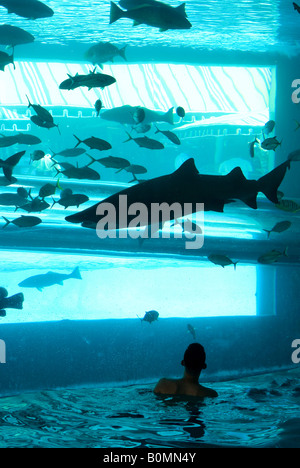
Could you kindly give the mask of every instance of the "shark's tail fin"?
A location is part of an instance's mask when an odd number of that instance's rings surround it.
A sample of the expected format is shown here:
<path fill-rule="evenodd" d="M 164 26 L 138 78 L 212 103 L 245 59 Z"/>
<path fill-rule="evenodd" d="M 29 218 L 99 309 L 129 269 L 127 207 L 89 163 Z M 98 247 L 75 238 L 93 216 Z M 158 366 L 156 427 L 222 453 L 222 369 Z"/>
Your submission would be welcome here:
<path fill-rule="evenodd" d="M 123 17 L 123 10 L 120 9 L 115 3 L 111 2 L 110 5 L 110 19 L 109 24 L 111 24 L 118 20 L 119 19 Z"/>
<path fill-rule="evenodd" d="M 79 279 L 81 280 L 82 279 L 79 268 L 80 267 L 76 267 L 73 271 L 70 276 L 70 278 Z"/>
<path fill-rule="evenodd" d="M 286 161 L 258 180 L 258 190 L 262 192 L 270 201 L 277 204 L 279 203 L 277 193 L 279 187 L 285 175 L 286 171 L 290 166 L 290 161 Z"/>
<path fill-rule="evenodd" d="M 23 305 L 24 297 L 23 293 L 19 293 L 15 295 L 5 299 L 5 308 L 9 308 L 18 309 L 20 310 L 23 309 Z"/>

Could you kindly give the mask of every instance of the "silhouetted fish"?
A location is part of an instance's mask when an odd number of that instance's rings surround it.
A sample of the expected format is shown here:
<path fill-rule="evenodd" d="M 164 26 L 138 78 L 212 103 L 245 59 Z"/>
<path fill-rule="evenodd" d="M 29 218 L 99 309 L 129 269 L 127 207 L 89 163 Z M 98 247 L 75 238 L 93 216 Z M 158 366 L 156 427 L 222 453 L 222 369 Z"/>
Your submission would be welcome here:
<path fill-rule="evenodd" d="M 63 285 L 64 280 L 73 279 L 82 279 L 79 269 L 79 267 L 76 267 L 71 274 L 62 274 L 50 271 L 47 273 L 33 276 L 26 279 L 19 284 L 20 287 L 31 288 L 36 288 L 41 292 L 45 287 L 49 287 L 56 284 Z"/>
<path fill-rule="evenodd" d="M 122 124 L 135 125 L 136 121 L 134 118 L 136 109 L 144 110 L 145 115 L 143 120 L 143 124 L 149 124 L 153 122 L 165 122 L 173 125 L 173 106 L 167 112 L 155 111 L 141 106 L 137 106 L 123 105 L 125 106 L 115 107 L 101 113 L 101 118 L 105 120 L 118 122 Z"/>
<path fill-rule="evenodd" d="M 239 262 L 234 262 L 228 257 L 224 255 L 216 254 L 212 254 L 208 256 L 208 260 L 217 265 L 224 267 L 232 264 L 234 265 L 234 269 L 236 269 L 236 264 Z"/>
<path fill-rule="evenodd" d="M 38 225 L 43 222 L 40 218 L 32 216 L 23 216 L 22 214 L 22 216 L 11 221 L 6 218 L 3 216 L 4 219 L 6 223 L 3 227 L 3 229 L 7 227 L 9 224 L 13 224 L 19 227 L 20 228 L 26 228 L 33 227 Z"/>
<path fill-rule="evenodd" d="M 270 236 L 271 232 L 274 232 L 279 233 L 283 232 L 288 229 L 289 229 L 292 223 L 289 221 L 283 221 L 275 224 L 271 230 L 262 229 L 268 234 L 268 239 Z"/>
<path fill-rule="evenodd" d="M 102 89 L 115 83 L 116 79 L 110 75 L 105 74 L 101 73 L 95 73 L 95 70 L 86 75 L 80 75 L 77 73 L 76 75 L 72 76 L 68 74 L 68 79 L 63 81 L 58 88 L 65 90 L 73 90 L 79 87 L 87 87 L 89 90 L 96 87 L 100 87 Z"/>
<path fill-rule="evenodd" d="M 189 29 L 193 26 L 187 19 L 185 11 L 185 2 L 177 7 L 173 7 L 158 1 L 156 6 L 156 4 L 143 5 L 143 1 L 140 7 L 131 9 L 126 11 L 121 10 L 115 3 L 111 2 L 110 15 L 110 25 L 121 18 L 128 18 L 134 21 L 134 26 L 141 24 L 145 24 L 150 26 L 159 28 L 161 32 L 170 29 Z"/>
<path fill-rule="evenodd" d="M 145 181 L 141 184 L 134 185 L 108 197 L 101 202 L 81 212 L 65 217 L 68 222 L 81 223 L 94 229 L 103 216 L 96 214 L 97 208 L 101 209 L 101 203 L 111 203 L 117 214 L 116 229 L 126 228 L 136 216 L 130 214 L 127 218 L 127 223 L 123 226 L 124 220 L 119 219 L 120 195 L 127 195 L 127 207 L 137 202 L 141 203 L 147 208 L 148 218 L 145 222 L 144 226 L 151 224 L 151 208 L 153 203 L 166 203 L 170 206 L 174 203 L 180 204 L 183 211 L 185 207 L 185 216 L 195 211 L 198 203 L 204 203 L 204 211 L 212 211 L 223 212 L 225 204 L 235 199 L 239 199 L 252 208 L 257 209 L 257 193 L 262 192 L 272 203 L 278 203 L 277 191 L 291 162 L 286 161 L 258 180 L 247 180 L 238 166 L 225 176 L 219 175 L 200 175 L 195 165 L 193 158 L 186 161 L 173 173 Z M 168 216 L 164 221 L 174 219 L 176 213 L 169 212 Z M 184 204 L 189 204 L 189 211 L 187 208 Z"/>
<path fill-rule="evenodd" d="M 146 312 L 143 318 L 139 320 L 144 321 L 145 321 L 149 323 L 150 324 L 158 319 L 159 315 L 159 313 L 157 311 L 153 310 Z M 140 318 L 139 316 L 138 318 Z"/>
<path fill-rule="evenodd" d="M 160 142 L 156 140 L 146 137 L 148 136 L 134 138 L 128 133 L 126 132 L 128 136 L 128 139 L 123 142 L 127 142 L 131 140 L 132 140 L 139 146 L 145 148 L 155 150 L 164 149 L 164 145 Z"/>
<path fill-rule="evenodd" d="M 33 19 L 44 18 L 53 16 L 54 12 L 52 9 L 43 3 L 37 0 L 0 0 L 0 5 L 8 9 L 8 13 L 14 13 L 19 16 L 29 19 Z"/>
<path fill-rule="evenodd" d="M 126 61 L 125 50 L 126 46 L 120 49 L 114 45 L 109 42 L 100 42 L 92 46 L 85 52 L 84 57 L 95 65 L 96 64 L 102 68 L 103 68 L 103 63 L 109 62 L 109 61 L 113 62 L 114 58 L 117 56 L 121 56 Z"/>
<path fill-rule="evenodd" d="M 34 36 L 25 30 L 15 26 L 5 24 L 0 26 L 0 44 L 13 47 L 17 46 L 17 45 L 30 43 L 34 41 Z"/>
<path fill-rule="evenodd" d="M 112 147 L 110 143 L 102 139 L 95 137 L 91 137 L 84 140 L 80 140 L 77 136 L 74 135 L 78 142 L 75 147 L 76 148 L 79 144 L 83 143 L 89 147 L 91 149 L 96 149 L 100 151 L 111 149 Z"/>
<path fill-rule="evenodd" d="M 0 290 L 0 316 L 5 318 L 6 314 L 6 309 L 10 308 L 11 309 L 15 309 L 22 310 L 23 308 L 24 296 L 21 292 L 13 296 L 9 297 L 6 296 L 8 296 L 8 292 L 5 288 L 1 287 Z"/>

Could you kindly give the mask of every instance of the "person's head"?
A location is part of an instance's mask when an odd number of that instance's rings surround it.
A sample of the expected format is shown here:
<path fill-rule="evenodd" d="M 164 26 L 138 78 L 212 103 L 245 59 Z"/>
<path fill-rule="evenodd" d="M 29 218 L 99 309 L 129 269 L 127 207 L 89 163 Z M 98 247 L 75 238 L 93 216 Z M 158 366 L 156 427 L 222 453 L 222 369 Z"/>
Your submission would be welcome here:
<path fill-rule="evenodd" d="M 184 357 L 181 363 L 185 368 L 188 373 L 192 375 L 196 375 L 200 374 L 203 369 L 206 369 L 206 354 L 204 349 L 202 345 L 198 343 L 193 343 L 189 345 L 184 354 Z"/>

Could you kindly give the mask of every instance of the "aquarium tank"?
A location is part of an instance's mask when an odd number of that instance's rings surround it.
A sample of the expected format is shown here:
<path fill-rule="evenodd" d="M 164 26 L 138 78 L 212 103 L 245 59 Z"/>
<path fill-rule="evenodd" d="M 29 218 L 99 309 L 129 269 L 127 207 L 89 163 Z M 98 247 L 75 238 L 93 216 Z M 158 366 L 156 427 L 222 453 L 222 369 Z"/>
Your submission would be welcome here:
<path fill-rule="evenodd" d="M 47 389 L 154 383 L 163 376 L 180 377 L 183 352 L 190 343 L 199 342 L 205 347 L 208 362 L 203 380 L 215 382 L 298 367 L 298 359 L 291 359 L 300 338 L 299 294 L 300 266 L 300 191 L 300 137 L 299 7 L 291 1 L 271 0 L 186 1 L 122 0 L 115 2 L 96 0 L 1 0 L 0 5 L 0 349 L 0 396 Z"/>

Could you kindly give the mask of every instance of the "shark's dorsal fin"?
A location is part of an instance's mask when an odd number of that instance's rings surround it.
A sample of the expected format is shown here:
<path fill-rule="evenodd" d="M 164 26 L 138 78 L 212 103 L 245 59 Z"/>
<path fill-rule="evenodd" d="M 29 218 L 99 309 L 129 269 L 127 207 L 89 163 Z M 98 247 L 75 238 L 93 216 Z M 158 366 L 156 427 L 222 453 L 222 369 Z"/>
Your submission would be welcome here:
<path fill-rule="evenodd" d="M 189 177 L 194 176 L 199 174 L 199 172 L 196 167 L 195 164 L 195 162 L 193 158 L 191 158 L 187 160 L 173 173 L 181 177 Z"/>
<path fill-rule="evenodd" d="M 228 173 L 226 177 L 234 179 L 242 180 L 241 179 L 245 180 L 245 177 L 240 167 L 236 167 L 229 173 Z"/>
<path fill-rule="evenodd" d="M 187 15 L 185 11 L 185 3 L 180 4 L 177 8 L 176 6 L 176 9 L 177 11 L 184 16 L 187 17 Z"/>

